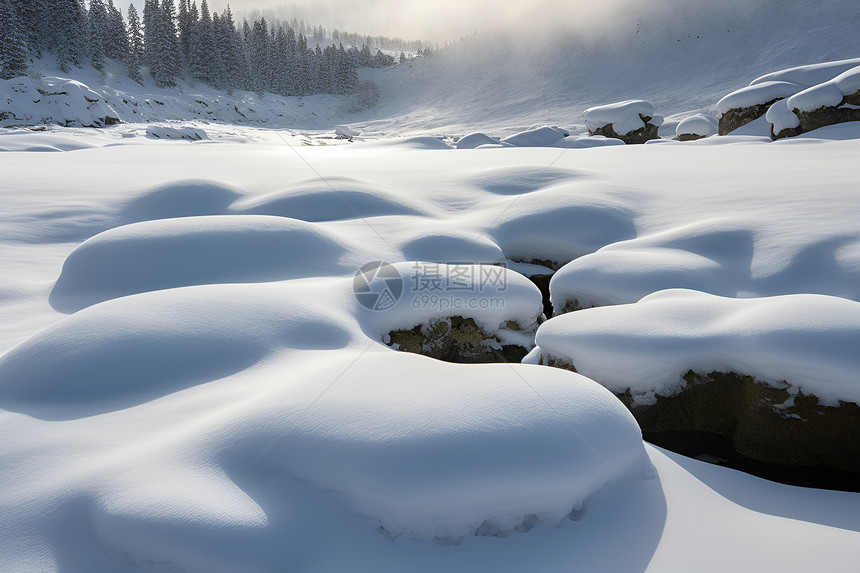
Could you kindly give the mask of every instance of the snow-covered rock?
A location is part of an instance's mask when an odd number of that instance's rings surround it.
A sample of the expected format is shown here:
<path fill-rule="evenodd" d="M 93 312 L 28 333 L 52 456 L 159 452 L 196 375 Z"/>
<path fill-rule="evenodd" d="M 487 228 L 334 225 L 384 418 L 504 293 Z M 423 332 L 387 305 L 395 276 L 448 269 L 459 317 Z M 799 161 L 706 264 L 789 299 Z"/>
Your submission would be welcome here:
<path fill-rule="evenodd" d="M 651 294 L 634 304 L 583 310 L 551 319 L 538 329 L 536 347 L 524 361 L 571 368 L 597 381 L 616 394 L 625 396 L 644 430 L 659 432 L 701 431 L 732 436 L 739 454 L 769 463 L 822 466 L 853 472 L 860 471 L 858 444 L 843 435 L 860 421 L 860 384 L 856 383 L 860 364 L 860 303 L 839 298 L 807 294 L 755 299 L 725 298 L 690 290 L 668 290 Z"/>
<path fill-rule="evenodd" d="M 107 104 L 100 95 L 83 83 L 71 79 L 56 77 L 46 77 L 36 81 L 26 76 L 7 80 L 0 80 L 0 126 L 29 125 L 45 123 L 76 127 L 102 127 L 120 122 L 118 114 Z"/>
<path fill-rule="evenodd" d="M 696 114 L 682 120 L 676 127 L 676 135 L 680 141 L 688 141 L 695 140 L 714 135 L 718 132 L 718 128 L 717 121 L 710 117 L 702 114 Z"/>
<path fill-rule="evenodd" d="M 209 139 L 204 129 L 189 126 L 183 127 L 176 127 L 164 125 L 157 126 L 149 126 L 146 130 L 146 135 L 159 139 L 187 140 L 192 141 L 197 141 Z"/>
<path fill-rule="evenodd" d="M 626 143 L 644 143 L 649 140 L 658 139 L 657 129 L 662 123 L 662 118 L 654 115 L 654 108 L 652 104 L 643 100 L 628 100 L 620 102 L 589 108 L 584 113 L 584 119 L 590 135 L 600 135 L 620 139 Z"/>
<path fill-rule="evenodd" d="M 783 81 L 766 81 L 759 83 L 755 83 L 735 91 L 723 97 L 717 104 L 717 109 L 721 116 L 719 122 L 719 135 L 726 135 L 764 115 L 773 103 L 802 91 L 806 85 Z"/>

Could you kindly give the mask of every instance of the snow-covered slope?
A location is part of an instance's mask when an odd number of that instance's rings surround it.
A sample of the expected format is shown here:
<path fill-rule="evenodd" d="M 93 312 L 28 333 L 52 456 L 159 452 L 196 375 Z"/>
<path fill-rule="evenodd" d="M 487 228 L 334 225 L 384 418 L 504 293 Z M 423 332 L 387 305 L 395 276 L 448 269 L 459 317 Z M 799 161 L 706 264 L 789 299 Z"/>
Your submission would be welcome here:
<path fill-rule="evenodd" d="M 583 111 L 590 107 L 628 99 L 646 99 L 655 105 L 657 114 L 667 119 L 661 132 L 671 137 L 678 121 L 700 109 L 716 116 L 715 104 L 726 94 L 771 71 L 792 66 L 860 56 L 854 39 L 860 22 L 860 11 L 854 1 L 828 0 L 814 4 L 773 0 L 719 0 L 712 2 L 689 2 L 685 0 L 663 0 L 649 3 L 618 1 L 602 2 L 598 17 L 569 5 L 570 14 L 556 22 L 556 31 L 529 34 L 527 26 L 508 30 L 504 34 L 475 36 L 410 66 L 367 73 L 382 87 L 383 98 L 367 124 L 356 122 L 363 131 L 395 134 L 403 131 L 458 135 L 478 130 L 501 136 L 534 124 L 557 124 L 577 133 L 584 131 Z"/>
<path fill-rule="evenodd" d="M 71 71 L 70 75 L 98 93 L 123 121 L 157 122 L 183 120 L 240 123 L 295 130 L 332 132 L 343 123 L 368 136 L 433 135 L 462 136 L 477 130 L 504 137 L 533 125 L 559 125 L 577 134 L 585 131 L 583 112 L 590 107 L 628 99 L 646 99 L 655 105 L 657 114 L 667 119 L 660 133 L 673 137 L 676 123 L 699 110 L 716 117 L 716 104 L 723 96 L 770 72 L 798 65 L 860 56 L 854 39 L 860 20 L 857 3 L 847 0 L 827 0 L 813 4 L 775 0 L 720 0 L 704 3 L 670 0 L 647 3 L 614 0 L 602 3 L 600 9 L 579 12 L 568 3 L 556 2 L 550 9 L 564 11 L 549 29 L 515 28 L 482 32 L 436 52 L 432 58 L 413 60 L 389 69 L 363 69 L 360 77 L 377 83 L 382 97 L 374 108 L 355 112 L 349 96 L 319 96 L 291 98 L 242 92 L 227 94 L 188 82 L 180 82 L 179 90 L 155 88 L 148 74 L 143 87 L 128 79 L 120 66 L 109 67 L 105 75 L 90 69 Z M 64 76 L 47 56 L 33 65 L 44 76 Z M 0 105 L 12 90 L 0 81 Z M 548 20 L 536 6 L 535 27 Z M 49 112 L 42 110 L 32 115 L 37 120 Z"/>

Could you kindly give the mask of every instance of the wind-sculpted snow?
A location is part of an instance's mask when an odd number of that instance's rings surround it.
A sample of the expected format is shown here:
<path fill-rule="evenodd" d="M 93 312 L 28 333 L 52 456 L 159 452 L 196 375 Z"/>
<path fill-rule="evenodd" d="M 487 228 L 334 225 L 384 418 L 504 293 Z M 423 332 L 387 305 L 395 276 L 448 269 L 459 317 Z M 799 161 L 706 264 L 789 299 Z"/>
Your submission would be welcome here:
<path fill-rule="evenodd" d="M 104 300 L 137 293 L 197 284 L 274 281 L 302 277 L 342 273 L 348 270 L 337 261 L 346 249 L 337 240 L 307 223 L 291 219 L 253 215 L 190 217 L 141 222 L 109 230 L 86 241 L 70 254 L 63 266 L 63 270 L 51 294 L 51 302 L 59 310 L 67 313 Z"/>
<path fill-rule="evenodd" d="M 782 378 L 827 400 L 852 397 L 856 331 L 860 242 L 856 221 L 857 141 L 816 138 L 784 144 L 732 138 L 729 145 L 674 144 L 586 149 L 526 147 L 476 151 L 426 150 L 432 141 L 287 149 L 281 143 L 169 142 L 137 137 L 104 147 L 111 134 L 99 133 L 74 153 L 2 154 L 0 281 L 0 435 L 0 571 L 63 571 L 345 571 L 359 567 L 381 571 L 621 570 L 735 570 L 763 557 L 776 569 L 851 571 L 858 558 L 857 495 L 757 484 L 769 494 L 746 498 L 747 478 L 715 466 L 716 476 L 643 444 L 636 423 L 609 390 L 576 373 L 527 365 L 461 365 L 392 350 L 389 332 L 462 316 L 502 344 L 531 345 L 566 356 L 583 372 L 617 372 L 617 385 L 642 380 L 642 393 L 677 382 L 676 364 L 695 354 L 703 366 L 748 368 L 757 376 Z M 545 276 L 566 262 L 551 286 L 554 301 L 574 295 L 595 304 L 642 303 L 581 311 L 542 323 L 541 291 L 522 274 Z M 735 297 L 818 292 L 830 295 L 732 299 L 686 291 L 651 292 L 680 286 Z M 54 134 L 27 134 L 28 142 L 49 144 Z M 387 270 L 364 281 L 360 268 Z"/>
<path fill-rule="evenodd" d="M 615 393 L 622 393 L 629 388 L 634 397 L 646 403 L 656 395 L 671 396 L 683 387 L 682 375 L 689 370 L 700 372 L 735 372 L 753 376 L 758 380 L 777 384 L 788 381 L 793 396 L 799 391 L 816 396 L 825 404 L 838 406 L 839 401 L 860 403 L 860 387 L 857 383 L 857 373 L 860 368 L 860 303 L 834 297 L 806 294 L 754 299 L 725 298 L 690 290 L 673 289 L 651 294 L 634 304 L 582 310 L 551 319 L 539 328 L 536 339 L 537 346 L 525 361 L 536 362 L 542 355 L 564 360 L 574 365 L 580 373 L 599 381 Z"/>

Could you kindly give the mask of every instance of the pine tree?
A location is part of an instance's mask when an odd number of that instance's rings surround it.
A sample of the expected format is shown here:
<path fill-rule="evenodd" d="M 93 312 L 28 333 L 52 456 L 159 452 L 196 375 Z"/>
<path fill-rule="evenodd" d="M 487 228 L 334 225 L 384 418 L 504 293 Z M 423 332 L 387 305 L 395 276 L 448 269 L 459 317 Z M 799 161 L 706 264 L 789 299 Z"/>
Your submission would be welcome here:
<path fill-rule="evenodd" d="M 106 56 L 116 61 L 126 62 L 130 50 L 128 34 L 121 11 L 114 5 L 113 0 L 109 0 L 107 8 L 108 23 L 107 33 Z"/>
<path fill-rule="evenodd" d="M 11 4 L 17 11 L 21 32 L 24 36 L 27 46 L 31 52 L 37 56 L 41 56 L 41 52 L 47 48 L 48 44 L 46 35 L 44 34 L 46 25 L 46 16 L 51 8 L 48 2 L 36 2 L 32 0 L 11 0 Z"/>
<path fill-rule="evenodd" d="M 105 6 L 101 0 L 90 0 L 90 7 L 87 18 L 88 55 L 92 66 L 99 71 L 104 71 L 105 65 L 105 51 L 107 24 L 107 11 Z"/>
<path fill-rule="evenodd" d="M 200 20 L 193 24 L 192 33 L 192 40 L 190 44 L 190 66 L 192 76 L 200 81 L 207 83 L 213 83 L 213 52 L 215 48 L 213 36 L 213 23 L 206 0 L 202 0 L 200 7 Z"/>
<path fill-rule="evenodd" d="M 54 35 L 54 42 L 57 52 L 57 63 L 62 71 L 67 72 L 70 65 L 78 67 L 82 66 L 87 56 L 87 13 L 80 0 L 56 0 L 56 14 L 54 19 L 55 25 L 53 29 Z"/>
<path fill-rule="evenodd" d="M 143 47 L 144 41 L 139 18 L 137 11 L 134 5 L 130 3 L 128 14 L 128 42 L 129 48 L 126 62 L 126 66 L 129 77 L 136 82 L 143 85 L 143 79 L 140 68 L 143 55 Z"/>
<path fill-rule="evenodd" d="M 21 23 L 20 18 L 16 9 L 9 0 L 0 0 L 0 78 L 5 79 L 26 75 L 28 66 L 29 58 L 26 35 Z"/>
<path fill-rule="evenodd" d="M 178 46 L 175 21 L 176 15 L 174 0 L 162 0 L 162 4 L 155 9 L 153 24 L 155 36 L 151 46 L 152 53 L 147 49 L 151 73 L 158 87 L 172 87 L 176 85 L 176 80 L 179 70 Z M 149 40 L 150 31 L 146 29 L 146 39 Z"/>

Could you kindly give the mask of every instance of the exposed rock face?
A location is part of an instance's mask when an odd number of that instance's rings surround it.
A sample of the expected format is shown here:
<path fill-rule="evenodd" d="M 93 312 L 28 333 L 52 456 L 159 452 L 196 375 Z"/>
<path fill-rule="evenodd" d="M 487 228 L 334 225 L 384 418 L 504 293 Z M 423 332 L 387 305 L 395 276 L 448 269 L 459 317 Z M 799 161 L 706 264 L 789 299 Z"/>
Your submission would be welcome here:
<path fill-rule="evenodd" d="M 841 401 L 838 407 L 821 405 L 817 397 L 800 393 L 793 397 L 785 388 L 759 382 L 753 377 L 730 372 L 697 373 L 691 370 L 684 375 L 686 385 L 680 393 L 672 397 L 657 396 L 655 403 L 646 405 L 634 403 L 629 391 L 618 396 L 638 421 L 647 440 L 687 455 L 719 462 L 764 477 L 798 485 L 860 491 L 860 405 Z M 575 366 L 567 361 L 543 355 L 540 364 L 576 371 Z"/>
<path fill-rule="evenodd" d="M 660 139 L 658 132 L 659 125 L 655 125 L 651 123 L 652 117 L 639 115 L 645 125 L 641 128 L 621 134 L 618 134 L 615 130 L 613 124 L 608 124 L 602 127 L 597 128 L 592 131 L 589 131 L 589 135 L 600 135 L 609 138 L 619 139 L 623 141 L 627 144 L 643 144 L 647 141 L 656 139 Z"/>
<path fill-rule="evenodd" d="M 427 324 L 417 326 L 409 330 L 397 330 L 389 333 L 389 344 L 398 350 L 420 354 L 448 362 L 461 363 L 479 363 L 520 362 L 530 349 L 516 345 L 504 345 L 497 336 L 489 335 L 478 326 L 473 319 L 454 316 L 449 318 L 433 320 Z M 510 331 L 521 331 L 521 326 L 510 320 L 504 327 Z"/>
<path fill-rule="evenodd" d="M 721 115 L 718 124 L 718 134 L 721 136 L 726 135 L 739 128 L 765 115 L 769 107 L 781 98 L 776 98 L 765 103 L 746 107 L 732 108 Z"/>
<path fill-rule="evenodd" d="M 705 136 L 696 134 L 686 133 L 677 136 L 677 139 L 682 142 L 693 141 L 704 138 Z"/>

